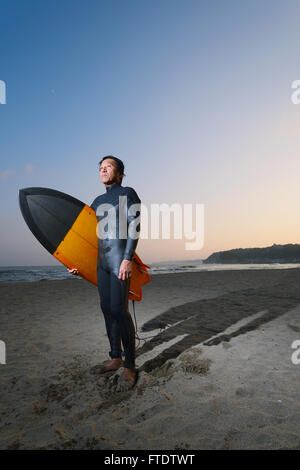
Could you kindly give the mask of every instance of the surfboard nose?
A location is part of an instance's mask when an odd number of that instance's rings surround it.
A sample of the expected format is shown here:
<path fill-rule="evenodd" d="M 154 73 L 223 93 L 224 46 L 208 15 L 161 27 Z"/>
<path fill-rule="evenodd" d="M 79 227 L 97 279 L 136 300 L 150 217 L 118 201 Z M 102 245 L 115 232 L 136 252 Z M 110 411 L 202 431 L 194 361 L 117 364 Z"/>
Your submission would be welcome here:
<path fill-rule="evenodd" d="M 23 189 L 19 189 L 19 200 L 20 202 L 22 198 L 24 198 L 28 193 L 29 195 L 28 189 L 30 188 L 21 188 Z"/>
<path fill-rule="evenodd" d="M 84 206 L 82 202 L 73 197 L 55 190 L 47 188 L 34 187 L 24 188 L 19 190 L 19 201 L 22 214 L 29 228 L 42 245 L 52 254 L 68 232 L 74 223 Z"/>
<path fill-rule="evenodd" d="M 20 194 L 24 195 L 28 195 L 36 193 L 38 189 L 42 189 L 44 188 L 30 187 L 29 188 L 25 188 L 19 189 L 19 196 Z"/>

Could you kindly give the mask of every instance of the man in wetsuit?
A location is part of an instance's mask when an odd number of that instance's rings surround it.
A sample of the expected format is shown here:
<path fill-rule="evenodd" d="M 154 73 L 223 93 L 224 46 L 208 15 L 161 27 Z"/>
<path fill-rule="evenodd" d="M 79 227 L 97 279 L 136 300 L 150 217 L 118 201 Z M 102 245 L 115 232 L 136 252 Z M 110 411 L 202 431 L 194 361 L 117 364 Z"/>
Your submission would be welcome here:
<path fill-rule="evenodd" d="M 123 366 L 124 370 L 117 387 L 117 391 L 123 391 L 133 387 L 136 381 L 135 354 L 135 330 L 131 316 L 128 310 L 128 297 L 130 281 L 132 270 L 132 259 L 137 245 L 140 228 L 139 220 L 140 210 L 140 199 L 133 188 L 121 186 L 124 173 L 124 166 L 122 161 L 113 156 L 105 156 L 99 163 L 100 178 L 106 188 L 106 192 L 95 199 L 90 206 L 95 210 L 98 222 L 98 261 L 97 265 L 98 287 L 101 307 L 104 317 L 111 350 L 109 354 L 112 359 L 94 367 L 95 372 L 102 373 L 116 370 Z M 125 361 L 122 360 L 122 351 L 121 342 L 124 349 Z M 79 274 L 76 270 L 70 269 L 71 274 Z"/>

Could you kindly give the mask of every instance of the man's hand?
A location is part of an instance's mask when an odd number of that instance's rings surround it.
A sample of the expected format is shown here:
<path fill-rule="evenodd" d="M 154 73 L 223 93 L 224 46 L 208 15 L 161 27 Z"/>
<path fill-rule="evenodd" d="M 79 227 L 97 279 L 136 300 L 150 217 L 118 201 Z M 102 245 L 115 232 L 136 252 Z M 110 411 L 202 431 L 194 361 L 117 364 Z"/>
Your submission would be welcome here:
<path fill-rule="evenodd" d="M 77 269 L 75 268 L 73 268 L 69 269 L 68 267 L 69 274 L 70 273 L 74 275 L 79 275 L 79 273 Z"/>
<path fill-rule="evenodd" d="M 123 260 L 121 263 L 119 273 L 119 279 L 122 280 L 126 280 L 131 278 L 132 270 L 132 261 L 124 259 Z"/>

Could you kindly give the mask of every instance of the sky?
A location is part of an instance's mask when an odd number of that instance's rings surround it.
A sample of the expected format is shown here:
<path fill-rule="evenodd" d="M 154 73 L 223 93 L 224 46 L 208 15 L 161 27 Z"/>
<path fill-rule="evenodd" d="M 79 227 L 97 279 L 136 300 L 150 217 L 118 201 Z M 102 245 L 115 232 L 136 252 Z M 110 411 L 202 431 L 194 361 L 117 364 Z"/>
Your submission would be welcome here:
<path fill-rule="evenodd" d="M 57 189 L 90 204 L 105 189 L 99 178 L 98 163 L 102 156 L 109 154 L 122 158 L 126 167 L 123 185 L 133 187 L 147 209 L 152 204 L 204 204 L 204 243 L 200 250 L 186 250 L 186 240 L 139 239 L 137 251 L 145 263 L 169 260 L 204 259 L 215 251 L 300 242 L 300 221 L 298 216 L 300 160 L 300 106 L 292 102 L 292 82 L 300 79 L 299 42 L 300 1 L 293 0 L 100 0 L 0 0 L 0 78 L 6 85 L 6 104 L 0 104 L 0 209 L 1 218 L 0 266 L 58 264 L 33 236 L 22 217 L 18 201 L 18 189 L 36 186 Z"/>

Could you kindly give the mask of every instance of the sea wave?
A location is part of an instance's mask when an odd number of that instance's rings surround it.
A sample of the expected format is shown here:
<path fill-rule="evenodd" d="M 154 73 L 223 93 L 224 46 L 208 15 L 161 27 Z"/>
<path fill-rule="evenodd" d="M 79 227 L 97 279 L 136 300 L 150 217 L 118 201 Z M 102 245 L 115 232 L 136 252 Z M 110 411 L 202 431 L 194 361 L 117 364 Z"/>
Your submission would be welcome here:
<path fill-rule="evenodd" d="M 300 264 L 282 264 L 278 263 L 262 264 L 208 264 L 202 263 L 202 260 L 198 260 L 180 261 L 164 262 L 149 264 L 150 268 L 149 275 L 166 274 L 172 274 L 188 272 L 199 272 L 227 270 L 237 270 L 274 269 L 281 269 L 300 268 Z M 50 280 L 54 280 L 73 279 L 82 280 L 81 276 L 74 276 L 70 274 L 64 266 L 14 266 L 10 267 L 0 267 L 0 282 L 32 282 Z"/>

